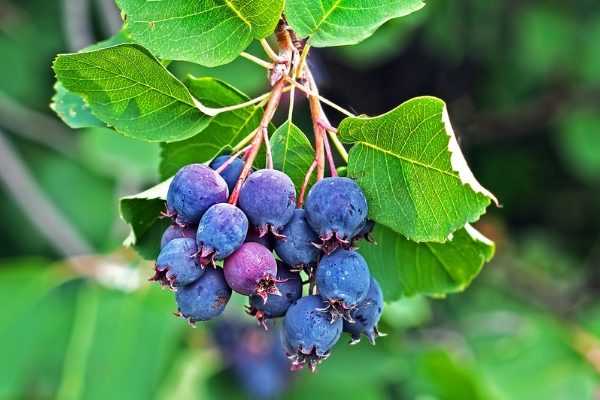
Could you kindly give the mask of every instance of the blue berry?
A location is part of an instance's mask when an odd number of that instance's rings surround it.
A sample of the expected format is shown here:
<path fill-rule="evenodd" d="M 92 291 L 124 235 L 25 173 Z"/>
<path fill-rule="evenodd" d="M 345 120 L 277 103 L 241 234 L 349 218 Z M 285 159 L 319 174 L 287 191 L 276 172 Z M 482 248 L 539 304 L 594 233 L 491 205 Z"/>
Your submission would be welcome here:
<path fill-rule="evenodd" d="M 334 319 L 342 315 L 346 319 L 351 320 L 349 312 L 361 302 L 366 296 L 368 292 L 370 284 L 370 276 L 367 264 L 365 260 L 359 253 L 349 250 L 339 249 L 331 254 L 323 257 L 319 263 L 316 272 L 316 284 L 319 291 L 319 295 L 328 302 Z"/>
<path fill-rule="evenodd" d="M 195 240 L 191 238 L 178 238 L 171 241 L 162 249 L 156 261 L 155 271 L 155 275 L 150 279 L 158 282 L 173 289 L 189 284 L 202 276 L 204 271 L 197 262 L 197 248 Z"/>
<path fill-rule="evenodd" d="M 307 197 L 305 205 L 307 220 L 311 226 L 320 236 L 325 253 L 330 253 L 338 247 L 350 248 L 352 237 L 364 226 L 368 213 L 367 202 L 363 192 L 354 180 L 344 177 L 330 177 L 317 182 L 311 189 Z"/>
<path fill-rule="evenodd" d="M 167 195 L 167 211 L 170 216 L 174 217 L 176 222 L 181 225 L 188 225 L 197 224 L 208 208 L 215 204 L 219 203 L 226 202 L 229 194 L 227 184 L 223 178 L 212 169 L 202 164 L 190 164 L 180 169 L 173 179 L 169 187 Z"/>
<path fill-rule="evenodd" d="M 179 238 L 193 238 L 196 236 L 197 226 L 189 226 L 183 227 L 176 224 L 172 224 L 165 230 L 162 236 L 161 240 L 160 249 L 164 249 L 165 245 L 174 239 Z"/>
<path fill-rule="evenodd" d="M 280 236 L 280 231 L 291 219 L 293 215 L 295 207 L 295 198 L 296 194 L 294 185 L 290 178 L 282 172 L 271 169 L 264 169 L 255 172 L 250 175 L 240 190 L 239 201 L 239 206 L 247 215 L 251 223 L 259 229 L 260 236 L 264 236 L 269 230 L 276 236 Z"/>
<path fill-rule="evenodd" d="M 178 289 L 176 293 L 176 300 L 178 307 L 178 315 L 186 319 L 192 324 L 198 321 L 206 321 L 221 315 L 231 296 L 232 292 L 225 281 L 222 269 L 218 268 L 208 267 L 200 278 L 188 285 Z"/>
<path fill-rule="evenodd" d="M 233 290 L 241 294 L 248 296 L 256 294 L 266 301 L 268 294 L 279 294 L 276 284 L 277 264 L 272 252 L 259 243 L 245 243 L 230 256 L 226 258 L 223 267 L 226 281 Z"/>
<path fill-rule="evenodd" d="M 244 167 L 244 161 L 239 158 L 235 158 L 220 174 L 226 182 L 228 186 L 230 194 L 232 192 L 239 178 Z M 214 159 L 210 164 L 210 168 L 216 170 L 229 160 L 230 156 L 228 155 L 223 155 Z"/>
<path fill-rule="evenodd" d="M 281 232 L 286 237 L 276 241 L 275 246 L 275 250 L 279 257 L 286 263 L 295 268 L 302 268 L 315 265 L 318 259 L 320 252 L 314 243 L 318 242 L 318 235 L 314 232 L 305 219 L 305 210 L 301 209 L 296 209 L 290 222 L 285 226 Z"/>
<path fill-rule="evenodd" d="M 259 296 L 254 295 L 250 297 L 249 302 L 248 313 L 256 317 L 259 322 L 266 328 L 265 320 L 284 316 L 290 305 L 302 296 L 302 282 L 299 273 L 295 272 L 290 272 L 282 263 L 278 263 L 278 267 L 277 278 L 278 282 L 276 285 L 281 294 L 279 295 L 268 295 L 266 302 Z"/>
<path fill-rule="evenodd" d="M 284 319 L 282 334 L 282 342 L 289 357 L 292 361 L 292 369 L 300 369 L 307 363 L 311 371 L 315 369 L 318 363 L 328 357 L 332 348 L 340 338 L 343 326 L 341 319 L 332 320 L 330 314 L 322 311 L 326 304 L 319 296 L 307 296 L 301 298 L 289 308 Z"/>
<path fill-rule="evenodd" d="M 196 240 L 199 251 L 199 261 L 201 265 L 214 265 L 214 260 L 221 260 L 230 255 L 241 246 L 245 239 L 248 229 L 248 221 L 246 216 L 239 208 L 227 203 L 221 203 L 211 206 L 201 218 L 197 231 Z"/>
<path fill-rule="evenodd" d="M 350 333 L 352 337 L 351 344 L 359 343 L 361 334 L 366 335 L 370 343 L 374 345 L 376 338 L 383 335 L 378 331 L 377 325 L 383 310 L 384 301 L 381 289 L 377 281 L 373 278 L 371 278 L 369 290 L 367 295 L 363 301 L 359 303 L 357 307 L 352 310 L 350 315 L 354 322 L 344 321 L 343 326 L 344 331 Z"/>

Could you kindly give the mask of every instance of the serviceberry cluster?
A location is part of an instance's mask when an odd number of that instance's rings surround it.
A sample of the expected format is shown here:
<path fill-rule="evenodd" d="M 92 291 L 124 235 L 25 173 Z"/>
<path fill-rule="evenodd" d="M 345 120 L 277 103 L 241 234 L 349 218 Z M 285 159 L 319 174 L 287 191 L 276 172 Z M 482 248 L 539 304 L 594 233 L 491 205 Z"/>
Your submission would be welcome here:
<path fill-rule="evenodd" d="M 295 371 L 307 364 L 312 370 L 328 356 L 344 330 L 352 335 L 351 343 L 357 342 L 364 333 L 372 344 L 379 333 L 376 327 L 383 308 L 383 297 L 378 283 L 371 277 L 365 259 L 353 249 L 356 240 L 368 236 L 372 224 L 367 219 L 368 206 L 363 192 L 352 179 L 337 176 L 321 179 L 309 190 L 304 207 L 297 207 L 296 190 L 291 179 L 283 172 L 273 169 L 263 169 L 252 172 L 243 183 L 239 181 L 245 163 L 239 158 L 225 155 L 214 160 L 211 165 L 191 164 L 181 168 L 170 183 L 165 214 L 174 222 L 163 234 L 160 253 L 156 261 L 154 280 L 176 292 L 177 314 L 191 323 L 210 320 L 222 314 L 233 291 L 249 297 L 247 313 L 254 316 L 266 330 L 268 320 L 283 317 L 282 343 Z M 239 196 L 229 196 L 239 186 Z M 238 199 L 237 206 L 230 201 L 233 197 Z M 308 277 L 304 282 L 301 273 Z"/>

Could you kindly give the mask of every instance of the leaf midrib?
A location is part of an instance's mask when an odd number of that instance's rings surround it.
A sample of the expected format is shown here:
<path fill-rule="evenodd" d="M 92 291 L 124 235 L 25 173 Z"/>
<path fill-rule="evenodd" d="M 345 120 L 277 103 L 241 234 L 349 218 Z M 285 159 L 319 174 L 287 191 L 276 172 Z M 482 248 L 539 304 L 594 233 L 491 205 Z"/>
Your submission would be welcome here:
<path fill-rule="evenodd" d="M 341 2 L 343 0 L 336 0 L 333 4 L 331 8 L 326 12 L 316 24 L 310 35 L 312 35 L 318 31 L 323 23 L 326 21 L 337 8 Z"/>
<path fill-rule="evenodd" d="M 391 155 L 391 156 L 406 162 L 440 173 L 459 180 L 460 182 L 460 177 L 456 174 L 451 173 L 421 162 L 392 152 L 383 148 L 367 142 L 359 141 L 357 143 L 373 149 L 383 153 Z"/>
<path fill-rule="evenodd" d="M 100 66 L 86 61 L 82 59 L 77 59 L 77 61 L 89 66 L 93 68 L 102 70 L 114 76 L 120 77 L 134 83 L 145 87 L 160 94 L 173 99 L 177 101 L 185 104 L 191 107 L 191 108 L 195 108 L 192 101 L 188 102 L 187 100 L 176 97 L 172 94 L 168 94 L 155 87 L 122 74 L 112 71 Z M 77 54 L 72 57 L 76 58 L 78 56 Z M 190 95 L 190 101 L 192 98 L 191 93 Z M 65 68 L 61 71 L 67 71 Z M 165 70 L 166 74 L 169 72 Z M 85 79 L 88 81 L 91 79 Z M 77 71 L 80 69 L 76 69 Z"/>

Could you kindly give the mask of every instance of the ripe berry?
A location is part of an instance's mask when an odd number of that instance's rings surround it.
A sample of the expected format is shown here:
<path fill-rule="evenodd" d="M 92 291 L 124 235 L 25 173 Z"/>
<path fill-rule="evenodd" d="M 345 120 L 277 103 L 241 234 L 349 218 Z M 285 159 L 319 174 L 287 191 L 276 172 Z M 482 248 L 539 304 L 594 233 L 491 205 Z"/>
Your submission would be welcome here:
<path fill-rule="evenodd" d="M 252 224 L 258 228 L 260 236 L 264 236 L 269 230 L 276 236 L 280 236 L 280 231 L 292 218 L 295 207 L 295 196 L 296 194 L 294 184 L 288 176 L 282 172 L 271 169 L 265 169 L 254 172 L 250 175 L 240 190 L 239 203 L 240 208 L 245 212 Z"/>
<path fill-rule="evenodd" d="M 374 345 L 376 337 L 383 336 L 378 330 L 377 326 L 383 310 L 383 295 L 380 287 L 377 281 L 373 278 L 371 278 L 369 290 L 367 295 L 363 301 L 359 303 L 357 307 L 351 311 L 351 316 L 355 323 L 344 321 L 343 326 L 344 331 L 350 333 L 352 337 L 350 344 L 355 344 L 359 342 L 361 333 L 366 335 L 370 343 Z"/>
<path fill-rule="evenodd" d="M 197 224 L 202 216 L 208 208 L 215 204 L 219 203 L 226 202 L 229 194 L 227 184 L 223 178 L 212 169 L 202 164 L 190 164 L 180 169 L 171 182 L 167 195 L 167 211 L 169 216 L 174 217 L 176 222 L 181 225 L 186 225 Z"/>
<path fill-rule="evenodd" d="M 309 192 L 305 205 L 307 220 L 312 227 L 320 236 L 323 249 L 326 253 L 330 253 L 339 246 L 350 248 L 352 238 L 364 224 L 368 213 L 367 201 L 362 190 L 353 180 L 345 177 L 332 177 L 323 179 L 314 185 Z"/>
<path fill-rule="evenodd" d="M 370 276 L 367 264 L 363 257 L 357 252 L 343 249 L 339 249 L 331 254 L 323 257 L 319 263 L 316 272 L 316 283 L 319 291 L 319 295 L 329 303 L 328 306 L 333 318 L 336 319 L 341 316 L 348 320 L 352 320 L 349 312 L 361 302 L 366 296 L 368 292 L 370 284 Z"/>
<path fill-rule="evenodd" d="M 186 285 L 201 277 L 204 271 L 197 262 L 196 257 L 198 251 L 195 240 L 191 238 L 178 238 L 171 241 L 162 249 L 156 261 L 155 274 L 150 280 L 156 281 L 173 289 Z"/>
<path fill-rule="evenodd" d="M 276 241 L 275 246 L 275 250 L 279 257 L 286 263 L 297 269 L 302 269 L 316 264 L 320 251 L 313 243 L 318 241 L 318 236 L 310 227 L 305 218 L 305 211 L 302 209 L 296 209 L 290 222 L 283 228 L 282 233 L 286 237 Z"/>
<path fill-rule="evenodd" d="M 163 249 L 167 243 L 174 239 L 179 238 L 195 238 L 197 229 L 195 225 L 183 227 L 176 224 L 172 224 L 165 230 L 162 236 L 161 241 L 160 248 Z"/>
<path fill-rule="evenodd" d="M 192 324 L 198 321 L 206 321 L 221 315 L 231 296 L 232 291 L 226 283 L 223 274 L 223 269 L 211 267 L 206 269 L 204 273 L 199 279 L 188 285 L 178 289 L 176 293 L 176 300 L 178 307 L 177 315 L 186 319 Z"/>
<path fill-rule="evenodd" d="M 278 279 L 277 287 L 282 295 L 269 295 L 265 303 L 261 297 L 254 295 L 250 297 L 249 302 L 248 313 L 253 316 L 267 329 L 265 320 L 284 316 L 290 305 L 302 296 L 302 282 L 299 273 L 295 272 L 290 272 L 282 263 L 278 263 L 277 281 Z"/>
<path fill-rule="evenodd" d="M 230 256 L 226 258 L 223 266 L 226 281 L 233 290 L 244 295 L 259 295 L 265 302 L 269 294 L 281 294 L 276 286 L 277 264 L 273 254 L 265 247 L 257 243 L 244 243 L 241 247 Z"/>
<path fill-rule="evenodd" d="M 237 207 L 226 203 L 219 203 L 210 207 L 202 217 L 199 224 L 197 232 L 196 240 L 199 251 L 199 263 L 204 266 L 210 264 L 214 265 L 214 260 L 221 260 L 230 255 L 241 246 L 245 239 L 248 229 L 248 220 L 244 213 Z"/>
<path fill-rule="evenodd" d="M 289 308 L 284 319 L 282 334 L 282 342 L 292 363 L 292 370 L 301 369 L 306 363 L 313 372 L 319 362 L 327 358 L 332 348 L 339 339 L 341 335 L 343 325 L 340 319 L 332 320 L 330 315 L 322 311 L 326 304 L 320 297 L 312 295 L 301 298 Z"/>
<path fill-rule="evenodd" d="M 244 166 L 244 161 L 236 157 L 224 170 L 220 172 L 221 177 L 225 180 L 228 186 L 230 194 L 232 192 L 240 176 Z M 210 168 L 216 170 L 229 160 L 230 156 L 228 155 L 223 155 L 214 159 L 210 164 Z"/>

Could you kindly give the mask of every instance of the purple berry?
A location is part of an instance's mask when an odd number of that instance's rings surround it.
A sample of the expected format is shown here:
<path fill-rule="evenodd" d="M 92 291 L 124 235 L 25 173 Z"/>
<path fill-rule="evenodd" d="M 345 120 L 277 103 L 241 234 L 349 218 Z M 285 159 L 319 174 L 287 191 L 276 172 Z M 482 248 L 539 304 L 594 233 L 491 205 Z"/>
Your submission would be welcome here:
<path fill-rule="evenodd" d="M 305 203 L 306 214 L 307 220 L 311 226 L 320 236 L 323 248 L 326 253 L 330 253 L 338 247 L 350 248 L 353 236 L 364 226 L 368 213 L 367 202 L 363 192 L 353 179 L 342 177 L 330 177 L 317 182 L 310 190 Z"/>
<path fill-rule="evenodd" d="M 214 265 L 214 260 L 222 260 L 230 255 L 241 246 L 245 239 L 248 229 L 248 220 L 244 213 L 237 207 L 226 203 L 219 203 L 210 207 L 202 217 L 199 224 L 197 232 L 196 240 L 199 251 L 199 261 L 201 265 Z"/>
<path fill-rule="evenodd" d="M 377 325 L 383 310 L 384 301 L 381 289 L 377 281 L 373 278 L 371 278 L 369 290 L 367 295 L 363 301 L 358 304 L 358 306 L 351 311 L 351 316 L 354 321 L 354 323 L 345 320 L 343 323 L 344 331 L 350 333 L 352 337 L 351 345 L 359 342 L 361 334 L 366 335 L 370 343 L 374 345 L 376 338 L 383 335 L 378 331 Z"/>
<path fill-rule="evenodd" d="M 326 304 L 320 297 L 312 295 L 301 298 L 289 308 L 284 319 L 282 334 L 282 342 L 292 363 L 292 370 L 301 369 L 306 363 L 313 372 L 319 362 L 327 358 L 332 348 L 340 338 L 343 325 L 340 319 L 332 320 L 330 314 L 322 311 Z"/>
<path fill-rule="evenodd" d="M 162 249 L 157 259 L 155 269 L 155 275 L 150 280 L 156 281 L 173 289 L 189 284 L 202 276 L 204 271 L 197 262 L 197 248 L 195 240 L 191 238 L 178 238 L 171 241 Z"/>
<path fill-rule="evenodd" d="M 208 208 L 215 204 L 219 203 L 226 202 L 229 194 L 227 184 L 223 178 L 212 169 L 202 164 L 190 164 L 180 169 L 171 182 L 167 195 L 167 210 L 169 215 L 175 218 L 176 223 L 183 225 L 188 225 L 197 224 Z"/>
<path fill-rule="evenodd" d="M 179 238 L 193 238 L 196 236 L 197 226 L 189 226 L 183 227 L 176 224 L 172 224 L 165 230 L 162 236 L 161 241 L 160 248 L 163 249 L 165 245 L 174 239 Z"/>
<path fill-rule="evenodd" d="M 363 257 L 357 252 L 343 249 L 339 249 L 331 254 L 323 257 L 319 263 L 316 272 L 316 284 L 319 291 L 319 295 L 328 302 L 329 308 L 333 318 L 336 319 L 341 316 L 351 321 L 350 311 L 358 305 L 366 296 L 368 292 L 370 284 L 370 276 L 367 264 Z"/>
<path fill-rule="evenodd" d="M 178 307 L 178 315 L 186 319 L 192 324 L 198 321 L 206 321 L 221 315 L 231 296 L 232 291 L 226 283 L 224 278 L 223 269 L 211 267 L 206 269 L 203 275 L 198 279 L 192 283 L 177 290 L 176 295 L 176 300 Z"/>
<path fill-rule="evenodd" d="M 269 230 L 276 236 L 280 236 L 280 230 L 291 220 L 295 208 L 296 194 L 294 185 L 290 178 L 282 172 L 271 169 L 264 169 L 255 172 L 250 175 L 240 190 L 239 203 L 240 208 L 245 212 L 251 223 L 259 229 L 260 236 L 264 236 Z"/>
<path fill-rule="evenodd" d="M 302 296 L 302 282 L 299 273 L 295 272 L 290 272 L 282 263 L 278 263 L 277 279 L 280 283 L 277 283 L 277 288 L 282 295 L 269 295 L 265 303 L 261 297 L 254 295 L 250 297 L 249 302 L 248 313 L 254 316 L 267 330 L 265 320 L 284 316 L 290 305 Z"/>
<path fill-rule="evenodd" d="M 232 192 L 239 178 L 244 167 L 244 161 L 236 157 L 220 174 L 226 182 L 228 186 L 230 194 Z M 214 159 L 210 164 L 210 168 L 215 170 L 222 166 L 226 162 L 230 159 L 230 155 L 223 155 Z"/>
<path fill-rule="evenodd" d="M 320 251 L 313 243 L 318 242 L 319 237 L 312 229 L 307 222 L 305 218 L 305 211 L 302 209 L 296 209 L 290 222 L 283 228 L 282 233 L 286 237 L 276 241 L 275 246 L 275 250 L 278 256 L 286 263 L 297 269 L 314 266 L 319 258 Z"/>
<path fill-rule="evenodd" d="M 233 290 L 244 295 L 259 295 L 265 302 L 269 294 L 280 294 L 276 287 L 277 263 L 272 253 L 265 247 L 257 243 L 244 243 L 241 247 L 225 260 L 223 267 L 226 281 Z"/>

